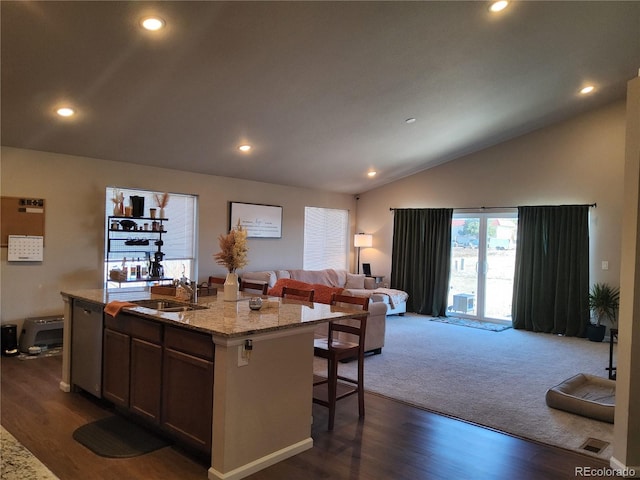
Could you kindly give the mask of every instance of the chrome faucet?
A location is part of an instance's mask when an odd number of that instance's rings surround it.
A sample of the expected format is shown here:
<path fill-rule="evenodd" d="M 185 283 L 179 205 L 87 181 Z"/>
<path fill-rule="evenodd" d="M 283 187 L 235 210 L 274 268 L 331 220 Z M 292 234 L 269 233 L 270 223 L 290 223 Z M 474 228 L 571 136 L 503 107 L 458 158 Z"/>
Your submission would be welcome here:
<path fill-rule="evenodd" d="M 184 288 L 189 295 L 190 301 L 192 303 L 197 303 L 198 288 L 197 283 L 193 282 L 188 279 L 185 274 L 185 267 L 183 264 L 182 269 L 182 275 L 179 281 L 178 280 L 178 285 Z"/>
<path fill-rule="evenodd" d="M 193 303 L 197 303 L 197 285 L 190 281 L 183 276 L 180 280 L 179 285 L 189 294 L 190 302 Z"/>

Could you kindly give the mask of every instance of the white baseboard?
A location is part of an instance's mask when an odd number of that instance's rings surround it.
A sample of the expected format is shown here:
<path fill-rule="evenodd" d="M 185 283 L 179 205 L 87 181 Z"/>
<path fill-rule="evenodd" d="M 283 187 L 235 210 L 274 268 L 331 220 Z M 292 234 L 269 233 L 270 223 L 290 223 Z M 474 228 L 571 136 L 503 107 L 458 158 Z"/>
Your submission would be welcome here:
<path fill-rule="evenodd" d="M 640 478 L 640 466 L 627 466 L 612 456 L 610 459 L 610 465 L 612 469 L 616 471 L 616 476 L 619 476 L 623 478 Z"/>
<path fill-rule="evenodd" d="M 258 471 L 312 448 L 313 446 L 313 438 L 308 438 L 299 442 L 260 458 L 226 473 L 222 473 L 211 467 L 208 469 L 208 480 L 238 480 L 246 477 Z"/>
<path fill-rule="evenodd" d="M 60 390 L 61 390 L 64 392 L 69 393 L 71 390 L 71 385 L 63 381 L 60 381 L 59 386 Z"/>

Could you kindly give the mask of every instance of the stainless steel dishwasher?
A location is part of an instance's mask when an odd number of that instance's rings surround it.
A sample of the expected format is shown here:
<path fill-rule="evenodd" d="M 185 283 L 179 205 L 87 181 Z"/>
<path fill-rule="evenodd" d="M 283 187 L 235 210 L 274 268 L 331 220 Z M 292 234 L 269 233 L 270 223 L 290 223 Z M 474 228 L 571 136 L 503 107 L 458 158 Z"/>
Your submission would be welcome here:
<path fill-rule="evenodd" d="M 71 383 L 101 399 L 102 393 L 102 371 L 103 305 L 79 300 L 73 300 L 73 306 L 71 364 Z"/>

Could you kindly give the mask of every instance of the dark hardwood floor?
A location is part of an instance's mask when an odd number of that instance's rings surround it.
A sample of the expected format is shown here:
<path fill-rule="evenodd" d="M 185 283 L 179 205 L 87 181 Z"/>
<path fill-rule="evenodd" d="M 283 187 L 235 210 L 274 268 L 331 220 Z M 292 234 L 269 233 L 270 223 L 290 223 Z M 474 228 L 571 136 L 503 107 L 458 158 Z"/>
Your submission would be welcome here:
<path fill-rule="evenodd" d="M 532 479 L 555 480 L 577 478 L 576 467 L 607 468 L 609 464 L 593 457 L 531 442 L 422 410 L 372 394 L 366 394 L 366 419 L 359 423 L 356 397 L 339 402 L 335 428 L 332 433 L 326 431 L 327 409 L 317 405 L 313 407 L 314 423 L 313 430 L 314 448 L 248 477 L 254 480 L 313 479 L 392 479 L 396 480 L 447 479 L 489 479 L 493 480 Z M 30 360 L 1 357 L 1 424 L 61 479 L 111 479 L 115 480 L 158 479 L 207 480 L 208 463 L 174 447 L 167 447 L 149 454 L 129 459 L 112 459 L 99 457 L 72 439 L 72 433 L 78 427 L 113 413 L 104 405 L 81 393 L 66 394 L 58 389 L 62 357 L 49 357 Z"/>

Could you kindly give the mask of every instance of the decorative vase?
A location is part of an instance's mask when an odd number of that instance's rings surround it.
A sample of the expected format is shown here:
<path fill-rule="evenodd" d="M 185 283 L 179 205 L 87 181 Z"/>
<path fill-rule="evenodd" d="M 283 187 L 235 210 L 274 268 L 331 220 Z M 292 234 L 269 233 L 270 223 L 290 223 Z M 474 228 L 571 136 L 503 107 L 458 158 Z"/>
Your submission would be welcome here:
<path fill-rule="evenodd" d="M 159 211 L 159 218 L 162 219 L 166 218 L 165 215 L 165 211 L 164 207 L 161 207 Z"/>
<path fill-rule="evenodd" d="M 118 201 L 117 203 L 114 203 L 113 215 L 116 216 L 121 216 L 121 205 Z"/>
<path fill-rule="evenodd" d="M 239 286 L 238 275 L 233 272 L 228 272 L 224 285 L 224 301 L 237 301 L 238 299 Z"/>

